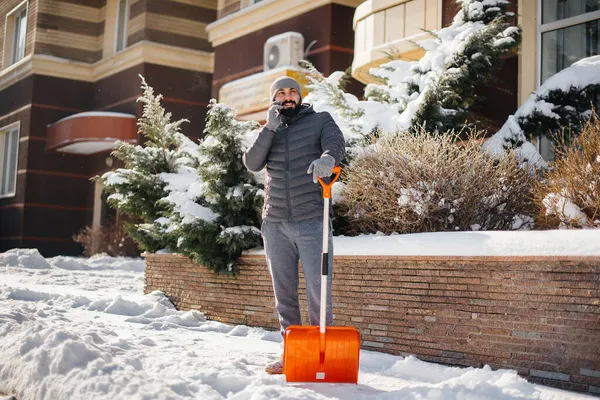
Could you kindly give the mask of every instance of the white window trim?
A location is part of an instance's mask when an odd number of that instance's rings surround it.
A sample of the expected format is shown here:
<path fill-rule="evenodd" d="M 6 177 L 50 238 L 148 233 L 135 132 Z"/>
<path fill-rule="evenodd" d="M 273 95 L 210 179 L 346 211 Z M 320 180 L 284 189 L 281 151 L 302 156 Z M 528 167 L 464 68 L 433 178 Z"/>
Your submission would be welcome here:
<path fill-rule="evenodd" d="M 267 0 L 258 0 L 260 1 L 254 0 L 241 0 L 240 5 L 240 10 L 249 8 L 250 7 L 261 5 L 269 1 Z"/>
<path fill-rule="evenodd" d="M 18 60 L 14 63 L 12 62 L 14 50 L 14 44 L 15 14 L 22 12 L 25 8 L 27 19 L 27 25 L 29 22 L 29 0 L 24 0 L 8 12 L 5 17 L 4 38 L 2 60 L 2 69 L 5 69 L 19 62 L 21 60 Z M 23 59 L 27 56 L 25 51 Z M 27 26 L 25 34 L 27 38 Z"/>
<path fill-rule="evenodd" d="M 11 192 L 3 194 L 0 193 L 0 199 L 13 197 L 16 195 L 16 191 L 18 174 L 18 169 L 20 133 L 20 121 L 16 122 L 2 127 L 0 127 L 0 132 L 6 134 L 16 129 L 18 133 L 17 135 L 18 141 L 16 148 L 16 158 L 17 164 L 15 167 L 15 185 Z M 3 170 L 2 172 L 3 164 L 4 159 L 1 159 L 2 163 L 0 163 L 0 177 L 2 176 Z M 0 149 L 1 150 L 5 149 Z"/>
<path fill-rule="evenodd" d="M 125 11 L 123 31 L 123 48 L 118 51 L 119 38 L 118 36 L 120 7 L 121 1 L 117 0 L 117 3 L 115 19 L 115 37 L 114 44 L 113 48 L 115 53 L 121 52 L 127 48 L 128 32 L 129 17 L 130 9 L 130 0 L 125 0 Z"/>

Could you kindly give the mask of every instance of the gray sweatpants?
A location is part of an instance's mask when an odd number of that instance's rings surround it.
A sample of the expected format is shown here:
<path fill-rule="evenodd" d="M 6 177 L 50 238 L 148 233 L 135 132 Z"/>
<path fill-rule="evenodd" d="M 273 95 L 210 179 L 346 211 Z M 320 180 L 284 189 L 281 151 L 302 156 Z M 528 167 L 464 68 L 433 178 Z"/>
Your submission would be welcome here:
<path fill-rule="evenodd" d="M 307 220 L 294 222 L 275 222 L 263 221 L 261 229 L 264 243 L 267 263 L 272 279 L 277 311 L 282 333 L 289 325 L 301 325 L 301 318 L 298 293 L 298 262 L 301 261 L 306 284 L 306 290 L 309 319 L 309 325 L 318 326 L 320 321 L 320 304 L 321 262 L 323 227 L 323 218 L 315 218 Z M 333 243 L 330 222 L 329 237 L 329 257 L 326 325 L 332 325 L 331 283 L 333 264 Z"/>

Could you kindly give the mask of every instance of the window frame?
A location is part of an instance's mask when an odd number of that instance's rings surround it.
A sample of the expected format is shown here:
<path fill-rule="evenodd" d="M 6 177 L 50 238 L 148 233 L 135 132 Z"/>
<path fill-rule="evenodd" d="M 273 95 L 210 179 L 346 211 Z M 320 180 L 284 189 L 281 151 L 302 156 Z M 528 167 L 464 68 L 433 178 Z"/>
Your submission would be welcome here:
<path fill-rule="evenodd" d="M 542 16 L 543 0 L 537 0 L 536 25 L 536 92 L 542 86 L 542 35 L 545 33 L 565 28 L 600 19 L 600 10 L 590 12 L 543 24 L 542 21 Z M 538 135 L 535 145 L 537 151 L 541 154 L 543 145 L 542 141 L 550 141 L 547 137 L 542 135 Z"/>
<path fill-rule="evenodd" d="M 128 35 L 127 36 L 128 29 L 130 9 L 130 1 L 128 0 L 117 0 L 116 14 L 115 19 L 115 31 L 114 50 L 114 54 L 118 53 L 126 49 L 127 45 Z M 124 1 L 125 12 L 124 16 L 123 27 L 123 36 L 119 39 L 119 17 L 121 10 L 121 6 L 123 1 Z M 119 44 L 122 46 L 119 50 Z M 121 44 L 119 42 L 121 38 Z"/>
<path fill-rule="evenodd" d="M 536 82 L 536 88 L 539 89 L 542 84 L 541 80 L 542 56 L 542 35 L 548 32 L 566 28 L 588 22 L 594 21 L 600 19 L 600 10 L 590 12 L 544 24 L 542 24 L 542 6 L 543 0 L 537 0 L 537 15 L 536 38 L 537 45 L 536 51 L 537 55 L 536 66 L 537 77 Z"/>
<path fill-rule="evenodd" d="M 19 150 L 20 144 L 20 121 L 9 124 L 0 128 L 0 199 L 15 197 L 16 193 L 18 173 Z M 5 135 L 9 135 L 15 131 L 17 132 L 16 136 L 17 138 L 16 143 L 14 173 L 14 184 L 12 188 L 5 193 L 1 193 L 5 184 L 4 180 L 5 174 L 4 170 L 5 162 L 4 156 L 9 156 L 6 149 L 4 147 L 4 139 Z M 12 146 L 12 143 L 8 144 Z"/>
<path fill-rule="evenodd" d="M 2 61 L 2 69 L 5 69 L 17 63 L 26 57 L 26 51 L 29 17 L 29 0 L 24 0 L 9 11 L 5 16 L 3 49 L 3 53 L 0 61 Z M 20 32 L 16 32 L 17 27 L 16 20 L 25 11 L 25 32 L 24 45 L 22 51 L 22 56 L 16 59 L 17 41 Z"/>

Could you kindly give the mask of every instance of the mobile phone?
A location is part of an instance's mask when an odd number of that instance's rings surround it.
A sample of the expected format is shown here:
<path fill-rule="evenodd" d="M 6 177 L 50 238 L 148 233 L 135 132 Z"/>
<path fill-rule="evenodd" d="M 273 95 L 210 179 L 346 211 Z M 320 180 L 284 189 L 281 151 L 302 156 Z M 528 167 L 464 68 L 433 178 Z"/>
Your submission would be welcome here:
<path fill-rule="evenodd" d="M 280 106 L 282 105 L 280 101 L 274 101 L 270 104 Z M 280 115 L 281 114 L 279 109 L 276 110 L 276 115 Z"/>

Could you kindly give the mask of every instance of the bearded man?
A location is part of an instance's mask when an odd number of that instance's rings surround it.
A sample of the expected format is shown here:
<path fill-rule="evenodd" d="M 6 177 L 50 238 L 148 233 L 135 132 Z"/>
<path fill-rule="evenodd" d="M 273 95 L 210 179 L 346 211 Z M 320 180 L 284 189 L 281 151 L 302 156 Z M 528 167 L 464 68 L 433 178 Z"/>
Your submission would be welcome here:
<path fill-rule="evenodd" d="M 261 230 L 267 263 L 272 280 L 276 307 L 282 334 L 289 325 L 302 325 L 298 296 L 298 269 L 301 262 L 305 279 L 309 321 L 309 325 L 319 325 L 320 311 L 321 251 L 323 231 L 323 212 L 324 202 L 317 178 L 330 178 L 334 166 L 338 165 L 344 156 L 345 144 L 343 134 L 329 113 L 314 111 L 311 105 L 302 103 L 301 88 L 297 81 L 290 77 L 281 77 L 273 82 L 270 88 L 270 104 L 265 125 L 261 127 L 256 140 L 243 155 L 243 163 L 249 171 L 258 172 L 266 166 Z M 332 325 L 331 280 L 333 265 L 333 245 L 330 225 L 329 234 L 329 258 L 326 324 Z M 267 372 L 273 374 L 282 373 L 282 359 L 266 367 Z"/>

